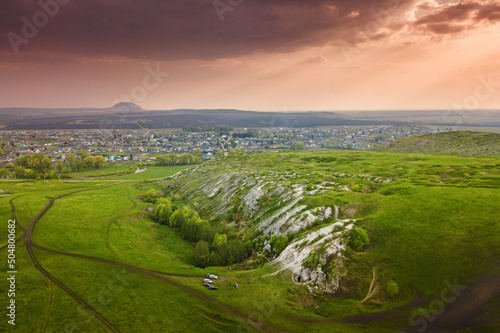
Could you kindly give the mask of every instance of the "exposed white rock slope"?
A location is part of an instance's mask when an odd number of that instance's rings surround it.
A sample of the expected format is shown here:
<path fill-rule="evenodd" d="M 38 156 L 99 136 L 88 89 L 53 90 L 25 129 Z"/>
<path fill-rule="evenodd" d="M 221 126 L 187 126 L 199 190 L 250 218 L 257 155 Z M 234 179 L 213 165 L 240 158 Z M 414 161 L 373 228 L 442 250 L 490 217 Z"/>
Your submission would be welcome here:
<path fill-rule="evenodd" d="M 187 195 L 188 200 L 194 199 L 200 192 L 213 201 L 213 205 L 209 207 L 210 215 L 214 217 L 223 217 L 236 207 L 243 206 L 245 214 L 251 219 L 257 230 L 261 231 L 266 235 L 274 234 L 281 235 L 286 235 L 291 232 L 296 233 L 310 225 L 316 220 L 323 221 L 333 217 L 332 207 L 319 207 L 308 211 L 307 206 L 298 203 L 308 195 L 315 195 L 318 191 L 329 189 L 331 185 L 313 185 L 314 191 L 308 191 L 305 184 L 291 184 L 290 181 L 302 175 L 295 173 L 279 172 L 265 173 L 254 172 L 250 173 L 238 172 L 209 174 L 208 170 L 199 167 L 194 171 L 187 171 L 177 177 L 174 181 L 178 186 L 177 191 Z M 195 191 L 191 190 L 193 182 L 197 182 Z M 193 178 L 193 172 L 198 174 Z"/>
<path fill-rule="evenodd" d="M 295 282 L 304 284 L 329 293 L 335 292 L 339 288 L 340 272 L 338 268 L 328 275 L 320 268 L 309 269 L 302 264 L 310 257 L 312 251 L 315 251 L 322 264 L 326 264 L 328 260 L 335 260 L 340 265 L 346 247 L 344 235 L 354 227 L 353 220 L 342 220 L 316 231 L 312 232 L 288 245 L 287 247 L 274 262 L 278 265 L 278 270 L 271 275 L 275 275 L 285 270 L 292 271 L 292 278 Z M 335 228 L 343 228 L 343 230 L 334 232 Z"/>
<path fill-rule="evenodd" d="M 340 277 L 343 271 L 343 256 L 345 252 L 346 233 L 352 229 L 354 220 L 342 220 L 312 232 L 299 233 L 317 221 L 338 220 L 339 211 L 337 206 L 311 208 L 303 204 L 305 197 L 317 195 L 330 190 L 339 190 L 339 183 L 325 182 L 310 184 L 307 178 L 313 174 L 303 174 L 287 172 L 245 172 L 244 169 L 227 172 L 208 163 L 194 169 L 184 171 L 165 184 L 173 191 L 181 194 L 190 202 L 196 203 L 205 215 L 215 218 L 224 218 L 236 209 L 244 214 L 250 222 L 252 227 L 266 235 L 287 235 L 292 232 L 299 236 L 274 260 L 278 270 L 274 274 L 287 270 L 291 271 L 295 282 L 307 285 L 309 290 L 315 290 L 332 293 L 338 289 Z M 336 268 L 326 273 L 320 268 L 306 268 L 303 263 L 309 257 L 314 250 L 323 264 L 334 262 Z M 270 250 L 269 242 L 265 245 Z"/>

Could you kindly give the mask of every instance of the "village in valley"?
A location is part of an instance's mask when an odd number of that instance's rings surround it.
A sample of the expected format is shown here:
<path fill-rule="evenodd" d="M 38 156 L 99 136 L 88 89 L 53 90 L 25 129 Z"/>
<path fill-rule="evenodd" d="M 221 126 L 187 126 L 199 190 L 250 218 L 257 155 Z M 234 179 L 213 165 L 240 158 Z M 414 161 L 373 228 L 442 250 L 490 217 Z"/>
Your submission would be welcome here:
<path fill-rule="evenodd" d="M 57 158 L 64 154 L 77 153 L 81 150 L 87 150 L 90 155 L 103 155 L 107 162 L 128 161 L 150 162 L 155 160 L 155 156 L 172 153 L 180 154 L 189 153 L 199 156 L 203 160 L 209 160 L 217 156 L 238 153 L 258 153 L 264 151 L 319 149 L 363 150 L 385 145 L 397 140 L 413 136 L 450 131 L 452 129 L 433 129 L 421 126 L 408 126 L 384 125 L 382 126 L 354 127 L 347 126 L 328 128 L 286 128 L 236 129 L 228 127 L 204 128 L 187 128 L 175 130 L 92 130 L 0 131 L 0 143 L 3 154 L 0 158 L 0 166 L 10 163 L 15 163 L 18 157 L 27 154 L 43 153 L 55 163 Z"/>

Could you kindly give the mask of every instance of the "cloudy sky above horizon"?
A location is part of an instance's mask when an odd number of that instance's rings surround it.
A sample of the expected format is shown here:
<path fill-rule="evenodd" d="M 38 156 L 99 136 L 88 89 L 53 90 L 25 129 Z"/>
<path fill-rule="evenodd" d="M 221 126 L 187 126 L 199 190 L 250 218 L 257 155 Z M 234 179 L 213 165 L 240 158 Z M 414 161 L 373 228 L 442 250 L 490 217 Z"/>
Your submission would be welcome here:
<path fill-rule="evenodd" d="M 270 111 L 283 110 L 389 110 L 420 109 L 500 109 L 500 1 L 482 0 L 447 1 L 435 0 L 306 0 L 169 0 L 120 0 L 5 0 L 0 3 L 0 107 L 106 107 L 121 101 L 132 101 L 148 109 L 200 108 L 229 108 Z"/>

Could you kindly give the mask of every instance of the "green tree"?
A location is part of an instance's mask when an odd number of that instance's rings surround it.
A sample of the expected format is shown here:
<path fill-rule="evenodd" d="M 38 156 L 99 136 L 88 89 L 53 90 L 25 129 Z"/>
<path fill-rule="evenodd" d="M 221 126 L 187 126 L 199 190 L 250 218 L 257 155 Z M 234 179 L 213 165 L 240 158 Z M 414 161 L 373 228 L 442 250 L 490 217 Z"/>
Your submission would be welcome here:
<path fill-rule="evenodd" d="M 26 169 L 22 166 L 21 167 L 20 165 L 15 167 L 15 174 L 16 178 L 25 178 L 25 173 Z"/>
<path fill-rule="evenodd" d="M 5 166 L 5 168 L 10 169 L 8 170 L 13 170 L 15 167 L 13 163 L 7 163 Z"/>
<path fill-rule="evenodd" d="M 0 178 L 6 178 L 10 176 L 10 170 L 6 168 L 1 168 L 0 171 Z"/>
<path fill-rule="evenodd" d="M 17 165 L 24 168 L 28 168 L 29 166 L 29 155 L 21 155 L 16 161 L 16 165 Z"/>
<path fill-rule="evenodd" d="M 64 163 L 60 160 L 58 160 L 56 164 L 56 167 L 59 172 L 61 172 L 64 166 Z"/>
<path fill-rule="evenodd" d="M 78 154 L 81 158 L 82 160 L 91 155 L 89 153 L 88 150 L 84 149 L 81 149 Z"/>
<path fill-rule="evenodd" d="M 160 223 L 161 225 L 165 225 L 168 224 L 170 216 L 172 215 L 172 210 L 171 205 L 169 200 L 164 198 L 160 198 L 156 203 L 152 214 L 154 219 Z"/>
<path fill-rule="evenodd" d="M 209 257 L 210 251 L 208 242 L 204 241 L 205 240 L 201 240 L 197 242 L 197 243 L 194 250 L 195 256 L 195 262 L 197 266 L 202 267 L 206 267 L 209 263 Z"/>
<path fill-rule="evenodd" d="M 78 167 L 77 156 L 76 154 L 71 153 L 66 155 L 66 164 L 68 168 L 71 168 L 71 171 L 77 171 Z"/>
<path fill-rule="evenodd" d="M 217 233 L 214 227 L 212 227 L 208 221 L 203 221 L 199 227 L 198 229 L 197 236 L 196 236 L 198 240 L 204 240 L 208 242 L 211 242 L 214 238 L 216 233 Z"/>
<path fill-rule="evenodd" d="M 278 236 L 273 245 L 273 249 L 276 256 L 279 256 L 283 250 L 287 247 L 288 243 L 288 237 L 284 236 Z"/>
<path fill-rule="evenodd" d="M 92 169 L 95 165 L 95 158 L 89 155 L 83 158 L 83 162 L 85 169 Z"/>
<path fill-rule="evenodd" d="M 103 156 L 99 155 L 95 157 L 94 163 L 94 167 L 98 169 L 100 169 L 106 164 L 106 160 Z"/>
<path fill-rule="evenodd" d="M 224 156 L 224 152 L 222 150 L 218 150 L 215 155 L 216 157 L 220 157 Z"/>
<path fill-rule="evenodd" d="M 300 143 L 291 143 L 291 149 L 294 150 L 304 150 L 305 148 L 305 144 L 302 142 L 298 142 Z"/>
<path fill-rule="evenodd" d="M 213 243 L 215 248 L 217 248 L 221 247 L 226 244 L 227 244 L 227 237 L 225 234 L 221 234 L 217 233 L 214 238 L 214 242 Z"/>
<path fill-rule="evenodd" d="M 349 233 L 349 241 L 348 245 L 353 249 L 356 251 L 361 251 L 364 246 L 368 244 L 369 244 L 370 241 L 366 231 L 358 228 L 353 228 Z"/>
<path fill-rule="evenodd" d="M 182 215 L 179 210 L 177 210 L 173 212 L 173 213 L 170 217 L 169 221 L 169 225 L 172 227 L 177 227 L 181 225 L 182 217 Z"/>
<path fill-rule="evenodd" d="M 50 160 L 45 154 L 41 153 L 37 153 L 37 154 L 30 155 L 28 161 L 29 167 L 35 171 L 36 172 L 41 174 L 49 170 L 51 166 L 51 162 Z"/>

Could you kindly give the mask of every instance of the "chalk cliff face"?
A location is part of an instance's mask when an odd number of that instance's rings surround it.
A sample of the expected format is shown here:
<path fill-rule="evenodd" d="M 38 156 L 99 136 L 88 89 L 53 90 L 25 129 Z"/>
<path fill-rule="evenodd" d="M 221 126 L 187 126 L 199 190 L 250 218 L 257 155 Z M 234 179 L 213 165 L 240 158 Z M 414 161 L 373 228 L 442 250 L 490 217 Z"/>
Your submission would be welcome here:
<path fill-rule="evenodd" d="M 353 220 L 343 220 L 328 226 L 301 236 L 287 247 L 274 261 L 277 265 L 277 270 L 274 275 L 279 273 L 284 270 L 288 270 L 292 272 L 292 278 L 297 282 L 305 284 L 309 286 L 309 290 L 317 289 L 324 292 L 333 293 L 338 289 L 342 271 L 342 260 L 346 247 L 346 234 L 354 227 Z M 314 252 L 318 256 L 321 267 L 307 267 L 303 264 L 311 255 Z M 322 267 L 330 262 L 334 262 L 339 267 L 328 274 L 323 271 Z"/>
<path fill-rule="evenodd" d="M 260 232 L 265 235 L 287 235 L 293 232 L 296 236 L 294 240 L 274 261 L 276 265 L 276 274 L 285 270 L 291 271 L 293 279 L 297 282 L 304 283 L 310 286 L 310 291 L 335 292 L 338 286 L 345 248 L 347 233 L 353 226 L 352 220 L 338 221 L 338 209 L 335 205 L 312 207 L 303 203 L 304 198 L 317 195 L 341 186 L 334 183 L 306 184 L 307 175 L 290 172 L 267 171 L 255 171 L 248 168 L 236 169 L 224 169 L 224 163 L 205 163 L 199 167 L 181 172 L 165 182 L 165 187 L 168 191 L 182 196 L 187 203 L 194 205 L 203 217 L 214 219 L 223 219 L 231 212 L 240 211 L 247 222 L 245 226 L 255 232 Z M 336 268 L 326 273 L 319 267 L 311 269 L 304 266 L 304 261 L 309 257 L 314 250 L 324 266 L 333 262 Z M 309 231 L 315 222 L 326 227 Z"/>

